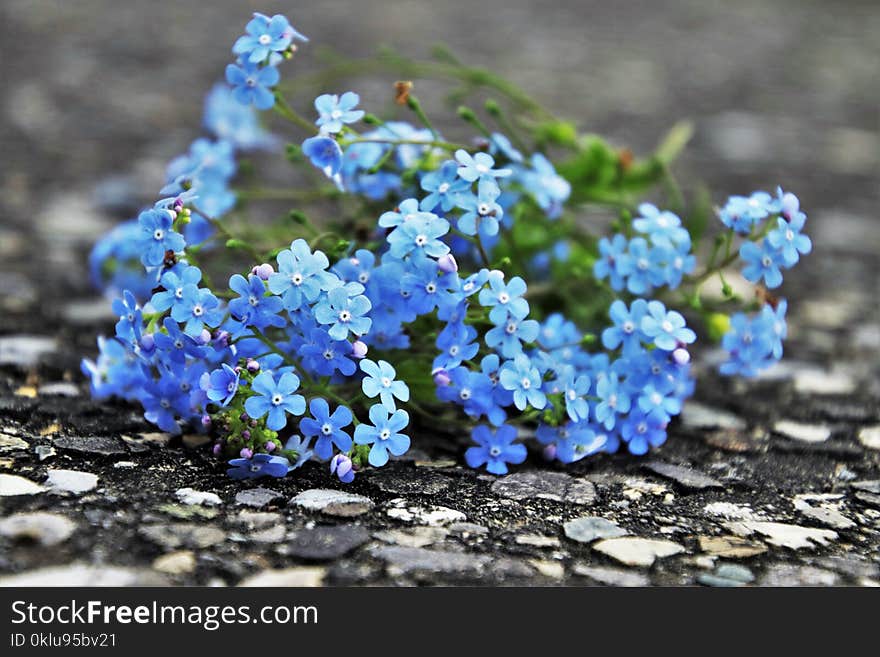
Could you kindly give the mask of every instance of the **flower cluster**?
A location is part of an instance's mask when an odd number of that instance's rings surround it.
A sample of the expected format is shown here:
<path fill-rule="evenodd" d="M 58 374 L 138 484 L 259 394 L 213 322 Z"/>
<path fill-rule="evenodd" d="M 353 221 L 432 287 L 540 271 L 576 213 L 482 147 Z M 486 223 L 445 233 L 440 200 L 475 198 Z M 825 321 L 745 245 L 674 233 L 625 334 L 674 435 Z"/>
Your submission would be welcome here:
<path fill-rule="evenodd" d="M 732 197 L 718 214 L 728 231 L 719 237 L 709 265 L 698 274 L 695 239 L 679 213 L 613 196 L 644 181 L 648 167 L 630 180 L 621 161 L 599 172 L 611 149 L 592 140 L 569 138 L 567 123 L 542 128 L 530 146 L 521 136 L 490 132 L 467 107 L 459 114 L 484 134 L 471 145 L 448 142 L 433 127 L 409 87 L 397 99 L 414 112 L 421 125 L 381 119 L 360 109 L 356 92 L 324 93 L 314 98 L 315 121 L 299 115 L 281 94 L 279 66 L 305 40 L 284 16 L 255 14 L 232 49 L 238 60 L 226 68 L 227 86 L 217 86 L 207 96 L 204 123 L 212 136 L 198 139 L 169 165 L 159 201 L 100 240 L 90 259 L 93 280 L 111 295 L 117 320 L 113 337 L 98 339 L 98 359 L 82 363 L 96 397 L 115 396 L 142 404 L 145 419 L 171 434 L 190 426 L 214 435 L 214 452 L 229 459 L 228 474 L 235 479 L 286 475 L 313 459 L 327 462 L 331 475 L 348 484 L 361 468 L 382 466 L 410 450 L 410 414 L 468 422 L 474 444 L 464 453 L 467 464 L 499 475 L 528 457 L 524 438 L 533 433 L 546 459 L 569 463 L 623 446 L 637 456 L 666 441 L 668 427 L 694 390 L 689 349 L 698 337 L 684 315 L 667 306 L 671 289 L 691 300 L 692 311 L 714 312 L 699 303 L 700 284 L 734 262 L 733 236 L 741 236 L 745 279 L 773 288 L 810 248 L 797 198 L 790 194 Z M 241 152 L 273 148 L 279 140 L 262 126 L 257 111 L 271 109 L 308 134 L 285 151 L 292 164 L 307 160 L 333 182 L 318 190 L 323 201 L 348 195 L 358 200 L 356 215 L 319 228 L 299 209 L 264 234 L 276 243 L 253 243 L 235 234 L 230 209 L 245 202 L 235 189 Z M 766 303 L 754 315 L 734 314 L 722 343 L 731 356 L 721 371 L 749 376 L 779 359 L 786 334 L 786 303 L 761 290 Z M 586 190 L 620 207 L 615 235 L 597 240 L 585 232 L 574 213 Z M 222 246 L 250 261 L 220 288 L 211 284 L 218 270 L 201 260 Z M 576 152 L 558 171 L 543 152 L 554 142 Z M 516 129 L 493 102 L 487 110 L 506 131 Z M 277 248 L 277 234 L 290 246 Z"/>

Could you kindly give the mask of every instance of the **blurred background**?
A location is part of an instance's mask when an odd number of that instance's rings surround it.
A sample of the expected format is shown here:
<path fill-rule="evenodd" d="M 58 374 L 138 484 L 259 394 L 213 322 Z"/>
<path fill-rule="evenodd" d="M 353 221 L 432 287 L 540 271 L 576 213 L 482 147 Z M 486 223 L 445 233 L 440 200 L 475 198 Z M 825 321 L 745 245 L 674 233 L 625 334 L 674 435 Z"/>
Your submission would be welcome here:
<path fill-rule="evenodd" d="M 839 302 L 849 279 L 872 287 L 878 280 L 880 143 L 878 109 L 880 105 L 880 10 L 875 2 L 668 0 L 605 2 L 590 0 L 443 0 L 301 2 L 220 0 L 210 2 L 90 0 L 4 0 L 0 5 L 0 116 L 0 331 L 46 331 L 46 318 L 70 325 L 92 322 L 109 311 L 88 287 L 84 255 L 98 235 L 156 197 L 166 163 L 200 133 L 202 98 L 230 60 L 230 47 L 253 11 L 283 12 L 312 40 L 283 71 L 286 78 L 316 70 L 316 49 L 325 44 L 353 58 L 373 53 L 380 44 L 390 44 L 403 54 L 425 58 L 434 43 L 445 42 L 464 62 L 495 69 L 586 130 L 597 132 L 645 154 L 674 122 L 685 117 L 695 122 L 696 136 L 677 168 L 681 181 L 698 178 L 710 184 L 717 204 L 729 194 L 782 185 L 798 193 L 810 218 L 816 253 L 787 278 L 786 295 L 826 285 L 832 275 L 828 302 Z M 365 106 L 385 107 L 394 76 L 349 85 L 362 93 Z M 312 96 L 293 100 L 306 113 Z M 429 105 L 432 116 L 439 117 L 442 109 Z M 317 91 L 344 91 L 338 84 Z"/>

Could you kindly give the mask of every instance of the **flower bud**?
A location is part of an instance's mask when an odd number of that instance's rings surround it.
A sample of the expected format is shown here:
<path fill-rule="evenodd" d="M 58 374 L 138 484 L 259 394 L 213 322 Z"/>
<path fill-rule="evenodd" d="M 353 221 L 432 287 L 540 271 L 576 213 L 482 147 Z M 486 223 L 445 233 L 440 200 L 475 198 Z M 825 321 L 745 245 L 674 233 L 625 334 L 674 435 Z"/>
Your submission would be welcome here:
<path fill-rule="evenodd" d="M 265 445 L 265 447 L 266 451 L 270 453 L 273 452 L 276 448 L 276 444 L 272 441 L 268 441 Z"/>
<path fill-rule="evenodd" d="M 439 269 L 445 273 L 453 273 L 458 271 L 458 265 L 454 257 L 450 252 L 437 260 Z"/>
<path fill-rule="evenodd" d="M 246 365 L 247 371 L 251 373 L 255 373 L 260 370 L 260 366 L 259 362 L 253 359 L 248 359 Z"/>
<path fill-rule="evenodd" d="M 555 443 L 552 443 L 547 445 L 544 449 L 542 454 L 544 459 L 547 461 L 554 461 L 557 456 L 557 447 Z"/>
<path fill-rule="evenodd" d="M 201 418 L 201 422 L 202 426 L 206 427 L 206 428 L 211 426 L 212 422 L 210 415 L 204 414 Z"/>
<path fill-rule="evenodd" d="M 240 453 L 240 457 L 246 459 L 251 459 L 253 456 L 253 451 L 249 448 L 246 447 L 241 449 Z"/>
<path fill-rule="evenodd" d="M 210 343 L 212 337 L 210 331 L 207 329 L 203 329 L 198 338 L 199 342 L 203 345 Z"/>
<path fill-rule="evenodd" d="M 252 268 L 251 273 L 257 276 L 264 281 L 269 279 L 270 275 L 274 273 L 274 269 L 271 264 L 267 263 L 262 264 Z"/>
<path fill-rule="evenodd" d="M 360 359 L 365 357 L 368 351 L 368 347 L 362 340 L 357 340 L 352 343 L 352 357 Z"/>
<path fill-rule="evenodd" d="M 142 350 L 146 352 L 150 352 L 154 349 L 155 343 L 153 334 L 149 333 L 146 333 L 141 336 L 139 343 Z"/>
<path fill-rule="evenodd" d="M 432 371 L 432 375 L 434 382 L 437 386 L 447 386 L 451 384 L 451 379 L 448 372 L 443 368 L 437 368 Z"/>
<path fill-rule="evenodd" d="M 229 343 L 230 335 L 228 331 L 222 330 L 218 330 L 214 336 L 214 342 L 215 346 L 219 349 L 223 349 L 227 347 Z"/>
<path fill-rule="evenodd" d="M 215 443 L 213 446 L 212 451 L 215 456 L 217 456 L 221 453 L 222 447 L 220 443 Z"/>
<path fill-rule="evenodd" d="M 685 365 L 690 362 L 690 355 L 686 348 L 678 347 L 673 351 L 672 356 L 676 364 L 681 365 Z"/>
<path fill-rule="evenodd" d="M 332 458 L 330 464 L 330 473 L 336 475 L 342 483 L 349 483 L 353 480 L 355 475 L 350 457 L 345 454 L 339 453 Z"/>
<path fill-rule="evenodd" d="M 244 440 L 248 440 L 251 438 L 251 434 L 249 430 L 245 429 L 242 433 L 242 437 Z"/>

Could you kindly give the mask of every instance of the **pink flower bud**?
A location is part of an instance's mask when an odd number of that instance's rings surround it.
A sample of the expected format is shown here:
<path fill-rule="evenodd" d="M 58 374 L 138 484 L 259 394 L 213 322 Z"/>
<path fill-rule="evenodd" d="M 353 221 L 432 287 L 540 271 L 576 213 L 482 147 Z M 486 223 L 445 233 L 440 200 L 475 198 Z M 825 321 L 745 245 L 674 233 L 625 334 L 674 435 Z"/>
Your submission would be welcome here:
<path fill-rule="evenodd" d="M 365 357 L 368 351 L 368 347 L 362 340 L 357 340 L 352 343 L 352 357 L 360 359 Z"/>
<path fill-rule="evenodd" d="M 679 347 L 674 350 L 672 356 L 674 361 L 679 365 L 685 365 L 690 362 L 690 355 L 688 351 L 684 347 Z"/>
<path fill-rule="evenodd" d="M 240 453 L 240 457 L 246 459 L 251 459 L 253 456 L 253 451 L 250 449 L 245 447 L 241 449 Z"/>
<path fill-rule="evenodd" d="M 211 417 L 206 414 L 201 417 L 201 422 L 202 426 L 206 427 L 210 427 L 212 423 Z"/>
<path fill-rule="evenodd" d="M 246 364 L 248 372 L 253 373 L 260 371 L 260 363 L 253 359 L 249 359 Z"/>
<path fill-rule="evenodd" d="M 268 441 L 265 446 L 266 451 L 270 453 L 274 451 L 276 449 L 276 445 L 273 441 Z"/>
<path fill-rule="evenodd" d="M 251 438 L 251 434 L 249 430 L 245 429 L 242 433 L 242 438 L 246 440 L 248 440 Z"/>
<path fill-rule="evenodd" d="M 543 451 L 543 458 L 547 461 L 555 461 L 557 454 L 557 448 L 556 444 L 552 443 L 546 446 Z"/>
<path fill-rule="evenodd" d="M 155 343 L 153 334 L 146 333 L 141 336 L 140 341 L 140 346 L 143 351 L 149 352 L 153 350 Z"/>
<path fill-rule="evenodd" d="M 432 371 L 432 375 L 434 382 L 437 386 L 447 386 L 451 383 L 451 379 L 448 372 L 442 368 L 437 368 Z"/>
<path fill-rule="evenodd" d="M 453 273 L 458 271 L 458 265 L 454 257 L 451 253 L 449 253 L 441 257 L 437 261 L 439 269 L 445 273 Z"/>
<path fill-rule="evenodd" d="M 222 449 L 222 447 L 220 443 L 215 443 L 212 449 L 213 454 L 216 456 L 220 454 Z"/>
<path fill-rule="evenodd" d="M 253 267 L 251 273 L 257 276 L 263 280 L 267 280 L 274 273 L 274 269 L 271 264 L 267 263 L 263 263 L 263 264 Z"/>

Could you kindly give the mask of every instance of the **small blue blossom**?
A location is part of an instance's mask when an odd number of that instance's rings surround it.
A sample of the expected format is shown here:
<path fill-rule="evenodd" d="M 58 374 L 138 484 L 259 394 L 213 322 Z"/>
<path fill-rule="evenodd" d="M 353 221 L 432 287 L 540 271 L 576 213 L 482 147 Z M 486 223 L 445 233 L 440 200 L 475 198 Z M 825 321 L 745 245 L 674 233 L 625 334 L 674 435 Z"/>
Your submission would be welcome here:
<path fill-rule="evenodd" d="M 334 445 L 339 451 L 346 452 L 351 449 L 352 443 L 351 436 L 341 429 L 350 425 L 353 419 L 352 413 L 348 407 L 340 405 L 331 415 L 327 401 L 317 396 L 309 402 L 309 409 L 313 418 L 304 417 L 300 422 L 300 429 L 305 437 L 318 436 L 314 448 L 314 452 L 322 461 L 330 458 Z"/>
<path fill-rule="evenodd" d="M 141 262 L 148 267 L 162 266 L 167 250 L 176 253 L 182 252 L 186 244 L 182 235 L 172 229 L 173 217 L 168 211 L 159 209 L 148 209 L 141 213 L 138 218 L 141 231 L 140 239 L 141 251 Z"/>
<path fill-rule="evenodd" d="M 489 288 L 481 289 L 478 298 L 481 305 L 485 307 L 491 307 L 489 318 L 494 325 L 501 325 L 509 317 L 516 319 L 523 319 L 528 315 L 529 309 L 528 303 L 523 297 L 527 289 L 525 281 L 519 277 L 514 277 L 505 285 L 502 272 L 491 272 L 488 278 Z"/>
<path fill-rule="evenodd" d="M 254 105 L 255 109 L 264 110 L 272 108 L 275 103 L 275 97 L 271 90 L 280 81 L 280 74 L 274 66 L 262 66 L 250 62 L 246 62 L 240 65 L 230 64 L 226 67 L 226 80 L 233 88 L 234 98 L 243 105 Z"/>
<path fill-rule="evenodd" d="M 391 413 L 383 404 L 376 404 L 369 409 L 369 416 L 372 426 L 365 423 L 360 424 L 355 428 L 354 437 L 354 442 L 359 445 L 372 445 L 367 461 L 374 467 L 381 467 L 389 461 L 389 455 L 400 456 L 410 448 L 410 438 L 404 434 L 400 433 L 409 423 L 409 415 L 405 410 L 399 409 Z"/>
<path fill-rule="evenodd" d="M 315 167 L 323 171 L 329 177 L 333 177 L 339 172 L 342 165 L 343 153 L 339 145 L 335 139 L 322 135 L 307 138 L 302 144 L 302 151 L 309 159 Z"/>
<path fill-rule="evenodd" d="M 769 245 L 780 252 L 782 261 L 786 267 L 791 267 L 799 261 L 800 255 L 805 255 L 811 253 L 812 245 L 810 238 L 802 232 L 807 215 L 796 211 L 788 222 L 783 216 L 777 217 L 777 227 L 768 233 L 766 240 Z"/>
<path fill-rule="evenodd" d="M 486 334 L 485 339 L 487 346 L 496 350 L 505 358 L 512 358 L 522 352 L 522 343 L 533 343 L 537 338 L 540 328 L 538 322 L 534 320 L 519 320 L 509 316 L 505 322 L 490 329 Z"/>
<path fill-rule="evenodd" d="M 664 443 L 667 436 L 665 423 L 646 415 L 641 412 L 637 411 L 630 414 L 621 426 L 620 433 L 621 437 L 627 444 L 628 450 L 635 455 L 644 455 L 650 447 L 656 447 Z"/>
<path fill-rule="evenodd" d="M 256 64 L 265 62 L 276 63 L 280 60 L 280 54 L 287 50 L 294 39 L 304 42 L 308 42 L 308 38 L 296 31 L 285 16 L 279 14 L 269 17 L 260 13 L 254 13 L 254 17 L 248 22 L 245 29 L 246 34 L 238 38 L 233 47 L 232 52 L 237 55 L 247 58 L 248 62 Z"/>
<path fill-rule="evenodd" d="M 208 289 L 200 288 L 193 284 L 185 284 L 182 290 L 180 302 L 172 307 L 172 318 L 179 323 L 185 323 L 184 331 L 191 336 L 198 336 L 206 326 L 214 327 L 219 325 L 223 318 L 223 313 L 219 306 L 219 301 Z"/>
<path fill-rule="evenodd" d="M 676 396 L 672 395 L 672 391 L 662 392 L 650 384 L 641 390 L 638 400 L 638 406 L 640 410 L 651 418 L 661 423 L 666 423 L 670 421 L 671 416 L 679 414 L 682 408 L 681 401 Z"/>
<path fill-rule="evenodd" d="M 653 245 L 674 248 L 683 245 L 690 246 L 690 236 L 687 230 L 682 227 L 680 217 L 669 211 L 660 211 L 655 205 L 644 203 L 638 206 L 639 216 L 633 220 L 633 228 L 641 233 L 648 235 Z"/>
<path fill-rule="evenodd" d="M 629 412 L 631 405 L 631 399 L 628 393 L 621 384 L 616 372 L 605 372 L 598 380 L 596 386 L 596 394 L 600 399 L 594 408 L 594 414 L 597 422 L 603 425 L 609 431 L 615 427 L 618 415 L 624 415 Z"/>
<path fill-rule="evenodd" d="M 297 239 L 291 243 L 290 249 L 281 250 L 277 256 L 278 271 L 269 276 L 268 283 L 269 290 L 274 294 L 281 295 L 284 306 L 287 310 L 296 311 L 306 302 L 310 303 L 316 301 L 322 290 L 330 290 L 334 276 L 325 271 L 330 264 L 325 254 L 319 250 L 313 253 L 304 239 Z"/>
<path fill-rule="evenodd" d="M 345 340 L 350 332 L 357 336 L 364 335 L 369 331 L 372 321 L 369 317 L 364 316 L 371 310 L 371 303 L 367 297 L 362 294 L 352 295 L 347 286 L 340 286 L 329 291 L 326 298 L 318 303 L 314 308 L 314 316 L 318 323 L 329 326 L 328 335 L 335 340 Z"/>
<path fill-rule="evenodd" d="M 561 212 L 562 204 L 570 197 L 571 185 L 567 180 L 558 174 L 550 161 L 543 155 L 539 153 L 534 153 L 531 159 L 532 168 L 524 170 L 520 177 L 521 183 L 526 191 L 533 196 L 538 205 L 552 218 L 558 217 Z"/>
<path fill-rule="evenodd" d="M 567 414 L 572 422 L 585 421 L 589 419 L 589 403 L 584 397 L 590 393 L 591 385 L 590 377 L 584 375 L 576 375 L 574 368 L 569 366 L 565 368 L 564 375 L 559 383 L 564 399 Z"/>
<path fill-rule="evenodd" d="M 619 291 L 623 289 L 626 283 L 626 278 L 631 274 L 633 266 L 632 258 L 628 251 L 629 244 L 625 236 L 621 234 L 617 234 L 610 240 L 604 237 L 599 241 L 599 247 L 600 255 L 594 265 L 593 271 L 596 278 L 600 280 L 608 278 L 612 289 Z"/>
<path fill-rule="evenodd" d="M 204 390 L 206 391 L 208 399 L 222 407 L 227 406 L 235 396 L 239 386 L 240 372 L 223 362 L 220 368 L 214 370 L 209 374 L 203 375 L 201 383 Z"/>
<path fill-rule="evenodd" d="M 641 331 L 641 322 L 647 311 L 647 302 L 643 299 L 635 299 L 628 310 L 623 301 L 616 300 L 610 305 L 609 314 L 615 325 L 604 330 L 601 337 L 603 346 L 607 349 L 612 350 L 622 346 L 623 355 L 627 356 L 640 350 L 642 342 L 646 342 L 649 338 Z"/>
<path fill-rule="evenodd" d="M 510 176 L 513 172 L 509 169 L 494 169 L 495 163 L 494 158 L 487 153 L 479 152 L 472 156 L 466 150 L 460 149 L 455 152 L 455 159 L 459 164 L 458 175 L 463 181 L 472 182 L 484 177 L 493 178 L 497 178 Z"/>
<path fill-rule="evenodd" d="M 389 254 L 396 258 L 402 258 L 414 252 L 421 252 L 434 258 L 441 257 L 450 251 L 449 246 L 439 238 L 448 233 L 450 227 L 448 221 L 430 213 L 418 213 L 417 215 L 397 226 L 387 237 L 387 241 L 390 246 Z"/>
<path fill-rule="evenodd" d="M 164 272 L 158 284 L 165 290 L 154 293 L 150 303 L 157 311 L 164 312 L 181 303 L 183 298 L 183 290 L 186 285 L 196 285 L 201 281 L 202 273 L 197 267 L 183 265 L 182 269 Z"/>
<path fill-rule="evenodd" d="M 345 124 L 357 123 L 364 115 L 364 111 L 354 109 L 360 101 L 358 94 L 350 91 L 339 96 L 334 94 L 322 94 L 315 99 L 314 105 L 320 116 L 316 123 L 321 129 L 322 133 L 339 133 Z"/>
<path fill-rule="evenodd" d="M 170 360 L 180 363 L 185 362 L 187 355 L 197 359 L 205 356 L 205 347 L 200 344 L 191 336 L 181 331 L 177 322 L 172 317 L 166 317 L 163 322 L 166 333 L 158 332 L 153 335 L 156 347 L 163 351 Z"/>
<path fill-rule="evenodd" d="M 648 338 L 652 339 L 657 348 L 670 352 L 680 345 L 693 343 L 696 339 L 696 335 L 693 330 L 687 328 L 684 317 L 676 311 L 667 311 L 664 305 L 658 301 L 650 301 L 647 306 L 647 314 L 641 319 L 641 330 Z"/>
<path fill-rule="evenodd" d="M 271 455 L 263 453 L 258 453 L 249 458 L 239 458 L 230 460 L 229 465 L 233 466 L 227 470 L 227 475 L 236 480 L 251 479 L 267 476 L 279 478 L 287 475 L 291 468 L 288 460 L 284 457 Z"/>
<path fill-rule="evenodd" d="M 566 424 L 554 427 L 540 422 L 535 435 L 542 444 L 555 446 L 555 458 L 565 464 L 576 462 L 601 450 L 606 444 L 607 438 L 606 434 L 597 434 L 594 427 L 585 422 L 567 422 Z"/>
<path fill-rule="evenodd" d="M 503 209 L 496 201 L 500 194 L 500 190 L 493 178 L 480 178 L 478 185 L 478 192 L 476 196 L 469 191 L 459 194 L 456 199 L 456 204 L 465 211 L 458 219 L 458 229 L 466 235 L 475 235 L 479 234 L 484 237 L 490 237 L 496 235 L 499 230 L 499 222 L 503 216 Z"/>
<path fill-rule="evenodd" d="M 414 198 L 409 198 L 400 202 L 394 210 L 385 212 L 379 217 L 378 223 L 380 227 L 387 228 L 395 228 L 407 222 L 413 221 L 418 218 L 427 222 L 431 222 L 437 217 L 434 213 L 422 210 L 418 200 Z"/>
<path fill-rule="evenodd" d="M 769 193 L 758 191 L 748 197 L 740 196 L 731 196 L 719 213 L 719 217 L 724 225 L 743 235 L 748 235 L 758 223 L 773 213 L 777 211 L 776 203 Z"/>
<path fill-rule="evenodd" d="M 253 107 L 243 105 L 235 99 L 232 89 L 222 84 L 216 84 L 206 97 L 203 121 L 206 128 L 220 139 L 227 141 L 236 148 L 244 150 L 261 149 L 270 149 L 276 145 L 277 139 L 261 126 Z"/>
<path fill-rule="evenodd" d="M 254 379 L 251 387 L 255 395 L 248 397 L 245 403 L 245 409 L 249 416 L 256 419 L 268 415 L 266 425 L 269 429 L 276 431 L 283 429 L 287 423 L 286 414 L 300 415 L 304 413 L 306 405 L 305 400 L 302 395 L 294 394 L 299 387 L 300 382 L 299 377 L 290 372 L 284 373 L 277 382 L 271 373 L 263 372 Z"/>
<path fill-rule="evenodd" d="M 143 321 L 142 311 L 133 294 L 129 290 L 124 290 L 122 299 L 115 299 L 112 304 L 112 310 L 119 318 L 115 326 L 116 336 L 120 339 L 129 343 L 133 343 L 140 339 L 141 332 Z"/>
<path fill-rule="evenodd" d="M 781 285 L 783 278 L 780 267 L 785 265 L 781 252 L 772 247 L 768 238 L 764 238 L 760 246 L 751 241 L 743 243 L 739 252 L 741 258 L 746 264 L 742 271 L 744 278 L 753 283 L 757 283 L 763 279 L 765 285 L 771 290 Z"/>
<path fill-rule="evenodd" d="M 663 268 L 665 251 L 658 247 L 650 247 L 645 238 L 637 237 L 630 240 L 628 247 L 628 253 L 631 265 L 626 282 L 627 291 L 636 295 L 647 294 L 653 287 L 663 284 Z"/>
<path fill-rule="evenodd" d="M 765 305 L 760 313 L 751 317 L 739 312 L 730 318 L 730 330 L 722 337 L 722 347 L 728 354 L 728 360 L 720 365 L 721 374 L 754 377 L 762 370 L 772 365 L 781 358 L 783 346 L 782 342 L 786 336 L 787 330 L 785 319 L 787 304 L 783 299 L 775 310 L 769 305 Z"/>
<path fill-rule="evenodd" d="M 456 367 L 464 361 L 474 357 L 479 352 L 479 344 L 473 341 L 477 338 L 477 331 L 472 326 L 460 323 L 449 323 L 439 334 L 436 341 L 436 346 L 443 352 L 433 361 L 433 367 L 449 369 Z"/>
<path fill-rule="evenodd" d="M 490 153 L 494 156 L 499 153 L 512 162 L 517 163 L 521 163 L 524 159 L 522 153 L 513 146 L 509 138 L 503 134 L 496 132 L 491 134 L 490 139 Z"/>
<path fill-rule="evenodd" d="M 514 404 L 516 408 L 522 411 L 529 405 L 538 410 L 543 409 L 547 404 L 546 396 L 541 389 L 542 382 L 540 373 L 525 354 L 519 354 L 511 361 L 507 361 L 499 371 L 499 382 L 504 389 L 512 391 Z"/>
<path fill-rule="evenodd" d="M 247 281 L 241 274 L 235 274 L 229 280 L 229 288 L 240 296 L 229 301 L 229 309 L 232 315 L 244 324 L 261 330 L 269 326 L 280 327 L 285 325 L 285 320 L 278 315 L 284 305 L 281 298 L 267 294 L 266 285 L 260 277 L 252 274 L 248 276 Z"/>
<path fill-rule="evenodd" d="M 420 209 L 424 211 L 434 211 L 439 205 L 443 212 L 449 212 L 455 205 L 456 197 L 469 189 L 470 184 L 458 177 L 458 165 L 455 161 L 447 160 L 439 168 L 426 173 L 421 179 L 420 183 L 421 189 L 430 193 L 419 202 Z"/>
<path fill-rule="evenodd" d="M 335 340 L 330 337 L 327 331 L 322 328 L 317 327 L 308 331 L 305 342 L 299 349 L 304 367 L 321 376 L 331 376 L 337 371 L 346 376 L 350 376 L 356 371 L 356 364 L 351 360 L 353 349 L 352 344 L 347 340 Z"/>
<path fill-rule="evenodd" d="M 379 360 L 378 363 L 368 359 L 363 359 L 360 363 L 360 368 L 366 375 L 362 381 L 362 389 L 365 395 L 369 398 L 379 397 L 381 404 L 392 412 L 396 410 L 395 397 L 404 403 L 410 400 L 410 390 L 404 381 L 395 380 L 396 372 L 392 365 L 384 360 Z"/>
<path fill-rule="evenodd" d="M 466 463 L 472 468 L 478 468 L 485 465 L 488 472 L 498 475 L 508 474 L 507 464 L 521 464 L 526 460 L 527 452 L 525 445 L 513 442 L 517 436 L 516 429 L 509 425 L 500 425 L 494 432 L 488 427 L 484 425 L 478 425 L 472 431 L 471 437 L 477 445 L 468 448 L 465 454 Z"/>

